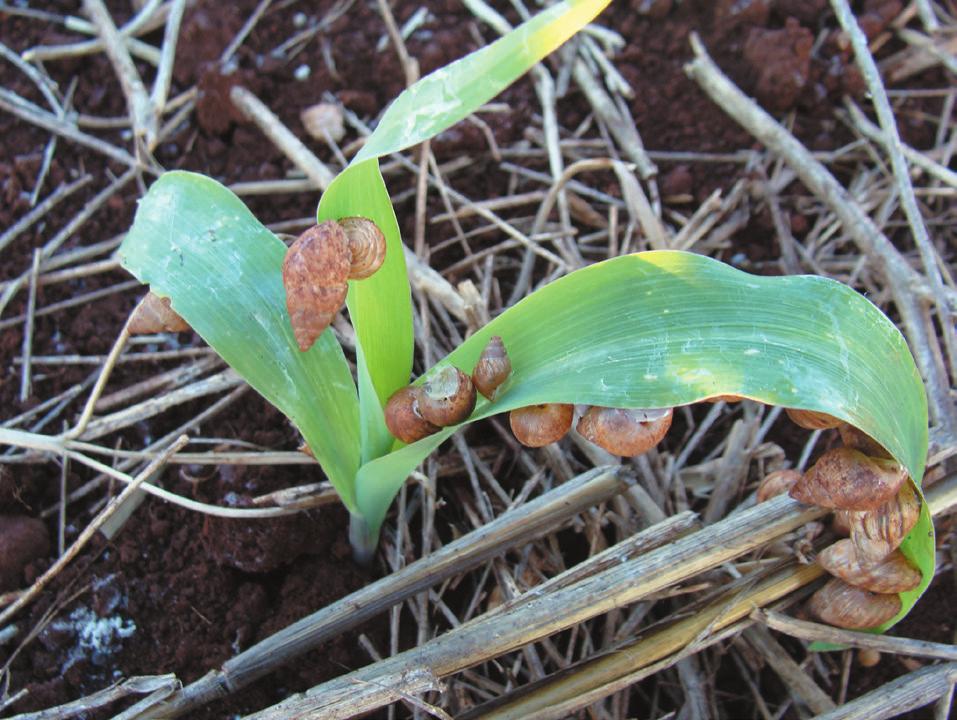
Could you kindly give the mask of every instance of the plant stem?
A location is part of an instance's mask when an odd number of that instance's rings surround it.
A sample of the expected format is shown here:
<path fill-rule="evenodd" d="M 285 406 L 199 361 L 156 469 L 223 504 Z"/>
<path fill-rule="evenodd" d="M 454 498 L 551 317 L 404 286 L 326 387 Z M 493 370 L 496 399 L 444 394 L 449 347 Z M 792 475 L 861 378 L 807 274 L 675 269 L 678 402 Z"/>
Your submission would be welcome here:
<path fill-rule="evenodd" d="M 379 537 L 379 527 L 371 527 L 363 516 L 356 514 L 350 513 L 349 538 L 353 553 L 353 558 L 356 563 L 364 567 L 370 565 L 375 554 Z"/>

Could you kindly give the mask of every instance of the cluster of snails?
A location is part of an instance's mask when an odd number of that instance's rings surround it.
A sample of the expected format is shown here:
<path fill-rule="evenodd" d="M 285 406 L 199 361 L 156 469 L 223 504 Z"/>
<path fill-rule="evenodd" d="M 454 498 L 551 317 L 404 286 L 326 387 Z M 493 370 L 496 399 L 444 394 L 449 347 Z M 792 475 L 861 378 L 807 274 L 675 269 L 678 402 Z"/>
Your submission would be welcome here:
<path fill-rule="evenodd" d="M 505 381 L 511 372 L 511 363 L 500 336 L 493 336 L 484 349 L 470 376 L 452 365 L 441 368 L 430 378 L 420 385 L 410 385 L 395 392 L 388 401 L 385 410 L 385 419 L 389 431 L 402 442 L 411 443 L 438 432 L 440 428 L 458 424 L 464 421 L 472 414 L 476 401 L 476 390 L 491 401 L 497 390 Z"/>
<path fill-rule="evenodd" d="M 386 253 L 386 240 L 380 229 L 369 219 L 358 217 L 348 217 L 335 221 L 325 221 L 304 231 L 287 250 L 282 267 L 282 279 L 286 294 L 287 307 L 294 335 L 300 350 L 306 352 L 329 325 L 345 303 L 348 290 L 348 280 L 362 280 L 374 274 L 384 262 Z"/>
<path fill-rule="evenodd" d="M 825 452 L 803 475 L 793 470 L 781 470 L 771 473 L 763 479 L 758 490 L 758 502 L 787 491 L 795 500 L 835 510 L 832 527 L 837 534 L 847 536 L 821 551 L 817 557 L 818 564 L 833 576 L 808 602 L 809 612 L 823 622 L 848 629 L 865 629 L 881 625 L 897 615 L 902 607 L 898 593 L 914 589 L 921 583 L 921 573 L 908 562 L 898 547 L 919 519 L 920 500 L 908 478 L 906 470 L 890 457 L 878 443 L 855 428 L 823 413 L 788 410 L 788 414 L 797 424 L 809 429 L 838 428 L 844 445 Z"/>
<path fill-rule="evenodd" d="M 614 455 L 623 456 L 634 456 L 643 454 L 659 443 L 670 428 L 673 412 L 672 408 L 647 410 L 591 406 L 581 416 L 576 426 L 577 431 L 588 440 Z M 523 444 L 530 447 L 541 447 L 561 439 L 570 430 L 576 409 L 570 404 L 555 403 L 529 406 L 511 411 L 509 420 L 514 436 Z"/>
<path fill-rule="evenodd" d="M 898 594 L 918 586 L 922 574 L 910 565 L 898 547 L 919 518 L 920 502 L 903 469 L 877 443 L 853 427 L 826 414 L 789 408 L 786 413 L 800 426 L 814 430 L 838 428 L 845 445 L 826 452 L 805 474 L 784 470 L 765 477 L 758 492 L 759 501 L 787 491 L 795 499 L 835 510 L 835 528 L 850 535 L 820 552 L 816 561 L 834 577 L 810 599 L 809 610 L 818 618 L 833 625 L 857 629 L 877 626 L 897 615 L 901 606 Z M 352 217 L 318 224 L 304 232 L 286 251 L 282 273 L 291 325 L 300 351 L 308 350 L 345 303 L 349 280 L 365 279 L 377 271 L 385 259 L 386 241 L 378 226 L 364 218 Z M 491 401 L 511 372 L 510 359 L 500 336 L 493 336 L 470 375 L 451 365 L 439 369 L 425 383 L 400 388 L 388 401 L 384 415 L 391 434 L 408 444 L 468 419 L 475 407 L 477 391 Z M 582 436 L 616 456 L 641 455 L 659 443 L 670 428 L 673 409 L 642 410 L 592 406 L 581 415 L 576 428 Z M 576 412 L 573 404 L 551 403 L 518 408 L 510 412 L 509 423 L 517 440 L 528 447 L 541 447 L 560 440 L 570 429 Z M 162 328 L 183 329 L 167 302 L 153 297 L 151 306 L 139 309 Z M 737 395 L 712 399 L 738 400 Z"/>
<path fill-rule="evenodd" d="M 472 413 L 476 400 L 476 390 L 488 399 L 493 400 L 497 390 L 511 374 L 511 362 L 501 337 L 493 335 L 484 349 L 470 376 L 454 366 L 444 366 L 423 384 L 406 386 L 393 394 L 386 405 L 385 416 L 387 426 L 392 434 L 403 442 L 411 443 L 437 432 L 440 428 L 461 423 Z M 644 453 L 661 441 L 671 424 L 673 409 L 639 410 L 593 406 L 579 418 L 577 429 L 585 438 L 615 455 L 632 456 Z M 527 447 L 542 447 L 559 440 L 570 430 L 575 414 L 575 405 L 563 403 L 546 403 L 517 408 L 510 412 L 509 421 L 513 433 L 518 441 Z"/>

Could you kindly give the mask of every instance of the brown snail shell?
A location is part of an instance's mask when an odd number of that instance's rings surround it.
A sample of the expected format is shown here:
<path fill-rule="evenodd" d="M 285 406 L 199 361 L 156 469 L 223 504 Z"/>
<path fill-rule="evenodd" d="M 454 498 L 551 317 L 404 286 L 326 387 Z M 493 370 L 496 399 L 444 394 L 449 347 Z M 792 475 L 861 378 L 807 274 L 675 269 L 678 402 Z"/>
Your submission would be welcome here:
<path fill-rule="evenodd" d="M 841 423 L 838 427 L 838 431 L 844 445 L 858 450 L 869 456 L 879 458 L 891 459 L 890 454 L 876 441 L 868 435 L 854 426 L 848 423 Z"/>
<path fill-rule="evenodd" d="M 898 593 L 914 589 L 919 585 L 922 577 L 921 573 L 911 565 L 899 550 L 895 550 L 877 564 L 868 566 L 862 563 L 852 541 L 848 539 L 843 539 L 824 549 L 817 557 L 817 562 L 832 575 L 851 585 L 878 593 Z"/>
<path fill-rule="evenodd" d="M 835 510 L 831 522 L 831 530 L 837 535 L 845 538 L 850 536 L 850 528 L 851 518 L 855 511 L 841 510 Z"/>
<path fill-rule="evenodd" d="M 857 651 L 857 660 L 859 665 L 866 668 L 870 668 L 875 666 L 881 661 L 881 653 L 873 648 L 862 648 Z"/>
<path fill-rule="evenodd" d="M 614 455 L 629 457 L 643 454 L 659 443 L 671 426 L 673 412 L 671 408 L 656 410 L 624 409 L 594 406 L 588 409 L 578 422 L 577 429 L 582 436 Z"/>
<path fill-rule="evenodd" d="M 757 503 L 761 503 L 779 495 L 786 494 L 801 477 L 801 473 L 793 469 L 782 469 L 770 473 L 763 478 L 760 483 L 756 493 L 756 497 Z"/>
<path fill-rule="evenodd" d="M 473 411 L 476 401 L 476 391 L 470 377 L 454 366 L 445 366 L 437 371 L 424 383 L 418 389 L 418 410 L 422 418 L 436 426 L 445 427 L 458 424 L 466 420 Z"/>
<path fill-rule="evenodd" d="M 385 260 L 387 244 L 383 233 L 374 222 L 362 217 L 346 217 L 338 221 L 344 232 L 350 249 L 350 264 L 349 279 L 358 280 L 364 279 L 375 273 L 381 266 Z"/>
<path fill-rule="evenodd" d="M 290 321 L 296 341 L 301 351 L 307 351 L 319 336 L 326 329 L 345 302 L 348 289 L 347 281 L 350 268 L 350 253 L 344 231 L 336 221 L 326 221 L 310 228 L 300 235 L 287 251 L 283 262 L 282 275 Z"/>
<path fill-rule="evenodd" d="M 850 520 L 850 538 L 863 565 L 878 563 L 898 547 L 916 523 L 920 514 L 920 500 L 911 482 L 905 482 L 896 496 L 873 511 L 852 513 Z"/>
<path fill-rule="evenodd" d="M 492 336 L 480 356 L 472 373 L 472 380 L 476 389 L 487 399 L 492 400 L 497 389 L 508 377 L 511 372 L 511 363 L 506 349 L 500 336 Z"/>
<path fill-rule="evenodd" d="M 832 578 L 808 600 L 808 610 L 820 620 L 834 626 L 849 629 L 865 629 L 878 626 L 893 618 L 901 610 L 901 600 L 897 594 L 877 594 L 852 586 L 837 578 Z"/>
<path fill-rule="evenodd" d="M 822 412 L 793 408 L 785 408 L 785 412 L 792 421 L 799 426 L 805 429 L 812 430 L 819 430 L 835 428 L 841 425 L 842 421 L 828 414 Z"/>
<path fill-rule="evenodd" d="M 188 323 L 172 309 L 170 297 L 161 297 L 151 291 L 146 294 L 133 311 L 128 326 L 129 333 L 134 335 L 141 334 L 151 334 L 163 332 L 184 332 L 191 329 Z"/>
<path fill-rule="evenodd" d="M 561 403 L 551 403 L 527 406 L 510 411 L 509 419 L 510 425 L 517 440 L 522 444 L 529 447 L 541 447 L 560 440 L 570 429 L 574 413 L 574 405 Z"/>
<path fill-rule="evenodd" d="M 891 460 L 869 457 L 854 449 L 839 446 L 824 453 L 791 489 L 790 496 L 798 501 L 827 508 L 863 511 L 875 509 L 895 496 L 907 477 L 906 471 L 897 463 Z"/>
<path fill-rule="evenodd" d="M 385 408 L 385 421 L 390 433 L 404 443 L 411 444 L 436 432 L 440 429 L 420 416 L 418 406 L 418 399 L 420 392 L 420 388 L 412 386 L 407 386 L 395 392 L 389 399 Z"/>

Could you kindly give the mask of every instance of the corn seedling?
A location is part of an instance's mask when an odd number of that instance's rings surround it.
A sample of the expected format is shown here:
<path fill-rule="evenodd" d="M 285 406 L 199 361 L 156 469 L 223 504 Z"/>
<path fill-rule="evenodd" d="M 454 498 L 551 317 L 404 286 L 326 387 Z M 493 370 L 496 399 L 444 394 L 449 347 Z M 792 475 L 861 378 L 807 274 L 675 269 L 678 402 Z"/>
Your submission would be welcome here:
<path fill-rule="evenodd" d="M 124 266 L 162 298 L 252 386 L 293 422 L 351 514 L 350 537 L 358 557 L 370 557 L 391 501 L 414 468 L 464 423 L 428 422 L 427 432 L 405 434 L 406 444 L 390 431 L 385 410 L 392 395 L 408 392 L 413 403 L 430 393 L 436 399 L 475 369 L 482 393 L 466 404 L 466 423 L 513 410 L 513 428 L 533 406 L 559 407 L 560 423 L 571 424 L 574 403 L 607 408 L 585 417 L 579 429 L 597 442 L 623 424 L 656 425 L 648 442 L 654 444 L 667 429 L 671 407 L 732 395 L 803 411 L 805 422 L 847 422 L 888 454 L 877 466 L 896 464 L 918 494 L 927 450 L 927 406 L 923 386 L 908 348 L 898 330 L 874 305 L 845 285 L 816 276 L 757 277 L 703 256 L 677 251 L 653 251 L 619 257 L 574 271 L 511 306 L 407 387 L 412 367 L 413 339 L 411 295 L 398 226 L 377 160 L 431 137 L 478 109 L 597 15 L 608 0 L 560 1 L 496 42 L 418 81 L 395 100 L 356 156 L 323 193 L 317 212 L 318 224 L 358 217 L 370 220 L 384 235 L 386 251 L 383 265 L 363 280 L 337 265 L 326 295 L 345 300 L 356 337 L 355 377 L 333 331 L 293 332 L 289 281 L 296 273 L 283 242 L 264 227 L 235 195 L 210 178 L 183 172 L 163 174 L 144 198 L 120 253 Z M 894 616 L 880 625 L 884 629 L 904 615 L 933 577 L 934 531 L 924 502 L 917 519 L 898 545 L 901 555 L 921 573 L 920 584 L 901 594 Z M 482 389 L 479 359 L 490 343 L 507 351 L 508 371 Z M 625 455 L 648 445 L 617 444 Z"/>

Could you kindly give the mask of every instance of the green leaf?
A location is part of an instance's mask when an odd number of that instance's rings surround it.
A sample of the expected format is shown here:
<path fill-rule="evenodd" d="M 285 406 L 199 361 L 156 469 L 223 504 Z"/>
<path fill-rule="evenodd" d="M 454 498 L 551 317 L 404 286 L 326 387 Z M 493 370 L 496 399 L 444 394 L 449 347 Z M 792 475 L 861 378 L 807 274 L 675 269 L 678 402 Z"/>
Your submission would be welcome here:
<path fill-rule="evenodd" d="M 706 257 L 683 252 L 661 251 L 625 256 L 583 268 L 539 290 L 500 315 L 427 373 L 450 363 L 469 373 L 491 335 L 502 335 L 514 370 L 492 404 L 481 400 L 470 420 L 536 403 L 563 402 L 620 407 L 652 408 L 678 406 L 722 394 L 739 394 L 765 403 L 825 412 L 848 421 L 879 441 L 919 482 L 923 473 L 928 441 L 926 396 L 914 362 L 899 331 L 874 305 L 845 285 L 816 276 L 756 277 Z M 357 481 L 357 503 L 370 523 L 380 523 L 392 498 L 410 472 L 456 428 L 450 428 L 361 467 Z M 925 584 L 932 577 L 934 547 L 931 526 L 925 513 L 903 548 L 925 574 Z M 911 606 L 919 592 L 901 596 Z"/>
<path fill-rule="evenodd" d="M 349 509 L 355 510 L 354 481 L 359 462 L 358 398 L 350 370 L 333 333 L 325 332 L 308 352 L 299 352 L 292 334 L 280 272 L 286 246 L 257 220 L 233 193 L 212 179 L 196 174 L 178 171 L 163 174 L 141 201 L 132 227 L 118 252 L 123 266 L 160 296 L 170 297 L 172 306 L 249 384 L 293 421 Z"/>
<path fill-rule="evenodd" d="M 381 409 L 394 391 L 407 384 L 412 365 L 413 336 L 410 292 L 397 222 L 378 164 L 378 158 L 424 141 L 460 121 L 511 84 L 603 10 L 610 0 L 568 0 L 559 2 L 495 42 L 431 74 L 409 87 L 393 102 L 349 167 L 339 174 L 322 196 L 317 213 L 319 222 L 353 215 L 372 219 L 383 231 L 387 240 L 387 263 L 371 278 L 350 284 L 348 306 L 359 346 L 360 408 L 364 458 L 379 456 L 390 448 Z M 366 373 L 379 403 L 364 391 Z"/>
<path fill-rule="evenodd" d="M 386 237 L 387 247 L 385 263 L 375 274 L 364 280 L 351 282 L 347 302 L 359 349 L 357 355 L 360 396 L 360 422 L 363 429 L 362 457 L 374 457 L 387 452 L 391 444 L 382 414 L 382 407 L 394 391 L 408 382 L 412 365 L 413 333 L 410 291 L 398 224 L 377 161 L 373 159 L 350 167 L 333 181 L 322 196 L 317 214 L 319 222 L 351 216 L 361 216 L 374 221 Z"/>
<path fill-rule="evenodd" d="M 609 4 L 610 0 L 567 0 L 553 5 L 491 44 L 429 74 L 404 91 L 385 112 L 376 130 L 356 156 L 354 164 L 401 150 L 430 138 L 464 118 L 501 92 L 543 58 L 552 52 L 593 19 Z"/>

